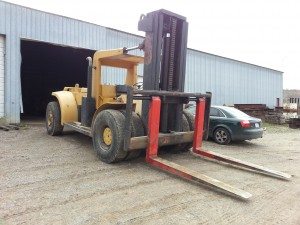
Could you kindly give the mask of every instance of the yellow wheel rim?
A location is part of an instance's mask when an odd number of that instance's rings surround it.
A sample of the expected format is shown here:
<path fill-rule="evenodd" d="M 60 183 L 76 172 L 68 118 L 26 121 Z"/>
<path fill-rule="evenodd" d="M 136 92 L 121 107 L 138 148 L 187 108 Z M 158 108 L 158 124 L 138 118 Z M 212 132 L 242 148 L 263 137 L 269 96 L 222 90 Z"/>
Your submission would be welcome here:
<path fill-rule="evenodd" d="M 103 140 L 106 145 L 111 145 L 112 141 L 112 133 L 110 128 L 108 127 L 106 127 L 103 132 Z"/>

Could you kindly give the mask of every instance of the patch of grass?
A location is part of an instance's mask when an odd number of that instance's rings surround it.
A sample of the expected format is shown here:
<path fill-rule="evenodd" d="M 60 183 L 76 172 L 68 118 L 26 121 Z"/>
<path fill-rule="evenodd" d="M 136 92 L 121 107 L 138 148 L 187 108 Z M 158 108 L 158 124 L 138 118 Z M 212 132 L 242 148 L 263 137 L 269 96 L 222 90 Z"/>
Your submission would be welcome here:
<path fill-rule="evenodd" d="M 288 124 L 282 124 L 282 125 L 267 123 L 268 122 L 263 122 L 263 127 L 267 129 L 265 130 L 270 133 L 274 133 L 287 132 L 292 132 L 296 130 L 289 128 Z"/>

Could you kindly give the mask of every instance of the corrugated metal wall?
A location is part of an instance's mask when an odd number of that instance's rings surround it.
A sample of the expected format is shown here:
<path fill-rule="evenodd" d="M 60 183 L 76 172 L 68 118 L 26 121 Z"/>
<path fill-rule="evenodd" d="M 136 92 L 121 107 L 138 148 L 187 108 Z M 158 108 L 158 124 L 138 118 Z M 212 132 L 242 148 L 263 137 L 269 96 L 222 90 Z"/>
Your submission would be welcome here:
<path fill-rule="evenodd" d="M 111 49 L 123 47 L 131 47 L 136 46 L 143 41 L 143 38 L 126 33 L 111 29 L 107 29 L 106 32 L 106 47 L 107 49 Z M 105 83 L 122 84 L 124 84 L 126 73 L 126 71 L 121 69 L 113 68 L 106 68 L 103 72 L 103 76 L 102 74 L 103 80 L 101 80 Z M 138 50 L 133 50 L 135 51 L 130 52 L 130 54 L 134 54 L 142 56 L 142 51 Z M 143 69 L 142 65 L 138 65 L 138 75 L 142 75 L 143 71 Z"/>
<path fill-rule="evenodd" d="M 4 116 L 4 64 L 5 46 L 5 37 L 1 35 L 0 36 L 0 118 Z"/>
<path fill-rule="evenodd" d="M 81 21 L 36 10 L 0 1 L 0 34 L 6 34 L 6 59 L 5 82 L 5 116 L 9 122 L 14 122 L 18 123 L 20 120 L 20 112 L 22 104 L 20 76 L 21 57 L 20 50 L 20 39 L 29 39 L 52 43 L 60 45 L 72 46 L 90 49 L 106 49 L 106 28 L 93 24 Z"/>
<path fill-rule="evenodd" d="M 222 105 L 245 104 L 266 104 L 270 107 L 274 107 L 276 104 L 276 98 L 280 98 L 282 102 L 283 87 L 282 72 L 226 58 L 202 52 L 191 50 L 189 50 L 187 54 L 186 80 L 185 89 L 188 92 L 202 92 L 209 91 L 213 93 L 212 104 Z"/>
<path fill-rule="evenodd" d="M 5 61 L 6 65 L 5 76 L 5 115 L 10 122 L 20 122 L 20 112 L 22 103 L 21 98 L 20 69 L 21 62 L 20 47 L 20 39 L 28 39 L 52 43 L 60 45 L 71 46 L 90 49 L 104 49 L 135 46 L 141 42 L 142 38 L 137 36 L 85 22 L 32 9 L 0 1 L 0 34 L 6 35 L 6 54 Z M 193 92 L 213 91 L 213 104 L 254 103 L 264 103 L 271 107 L 275 106 L 276 98 L 282 99 L 282 73 L 277 71 L 205 53 L 188 49 L 187 61 L 186 82 L 186 91 Z M 114 69 L 105 69 L 103 74 L 114 74 L 105 76 L 103 81 L 107 83 L 123 83 L 124 76 L 124 72 Z M 142 65 L 137 72 L 140 76 L 142 73 Z M 135 54 L 143 54 L 136 50 Z"/>

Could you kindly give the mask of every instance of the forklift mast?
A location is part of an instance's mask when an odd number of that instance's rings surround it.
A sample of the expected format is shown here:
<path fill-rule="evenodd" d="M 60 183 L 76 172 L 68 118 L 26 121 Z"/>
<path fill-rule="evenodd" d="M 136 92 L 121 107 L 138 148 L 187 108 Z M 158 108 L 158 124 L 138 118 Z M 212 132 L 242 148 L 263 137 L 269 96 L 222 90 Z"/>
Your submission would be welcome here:
<path fill-rule="evenodd" d="M 188 25 L 186 18 L 180 15 L 162 9 L 141 16 L 138 26 L 138 30 L 146 32 L 144 44 L 144 63 L 143 86 L 143 90 L 171 91 L 172 92 L 184 92 L 186 59 L 187 45 Z M 172 131 L 181 131 L 183 106 L 184 102 L 177 98 L 168 97 L 167 99 L 163 99 L 162 104 L 161 111 L 160 132 L 166 133 Z M 143 120 L 146 121 L 148 117 L 149 103 L 144 100 L 142 111 Z"/>

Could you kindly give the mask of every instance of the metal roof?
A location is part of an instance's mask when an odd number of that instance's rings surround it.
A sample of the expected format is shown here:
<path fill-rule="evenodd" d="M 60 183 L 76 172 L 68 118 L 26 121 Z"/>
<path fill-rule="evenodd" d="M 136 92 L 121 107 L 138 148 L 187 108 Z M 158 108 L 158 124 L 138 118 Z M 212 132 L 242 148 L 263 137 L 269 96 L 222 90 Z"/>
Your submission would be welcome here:
<path fill-rule="evenodd" d="M 135 36 L 140 38 L 144 38 L 144 36 L 139 35 L 121 30 L 94 23 L 91 22 L 78 19 L 62 15 L 37 9 L 32 8 L 27 6 L 20 5 L 13 3 L 5 1 L 2 2 L 4 2 L 12 5 L 21 6 L 24 8 L 27 8 L 32 10 L 41 12 L 57 16 L 63 17 L 65 18 L 74 20 L 89 24 L 99 26 L 115 31 L 124 33 L 130 35 Z M 191 48 L 187 48 L 190 50 L 203 53 L 205 54 L 209 54 L 211 55 L 220 57 L 231 60 L 244 63 L 251 65 L 268 69 L 283 73 L 285 72 L 279 70 L 268 67 L 263 66 L 248 62 L 235 59 L 219 55 L 207 52 L 202 51 L 197 49 Z M 2 0 L 0 0 L 1 3 Z M 165 11 L 167 11 L 166 9 Z M 184 16 L 183 18 L 185 18 Z"/>

